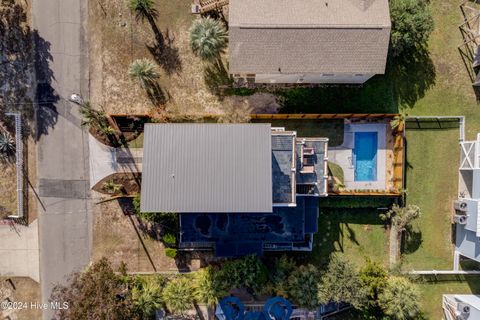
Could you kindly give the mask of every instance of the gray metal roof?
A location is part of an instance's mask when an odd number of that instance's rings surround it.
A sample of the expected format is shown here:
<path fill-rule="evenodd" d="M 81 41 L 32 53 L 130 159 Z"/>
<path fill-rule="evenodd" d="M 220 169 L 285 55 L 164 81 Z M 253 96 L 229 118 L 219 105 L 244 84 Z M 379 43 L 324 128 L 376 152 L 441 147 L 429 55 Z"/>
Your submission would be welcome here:
<path fill-rule="evenodd" d="M 229 10 L 229 63 L 230 73 L 252 74 L 333 73 L 383 74 L 385 70 L 391 26 L 389 13 L 388 0 L 337 0 L 333 1 L 317 0 L 292 1 L 288 0 L 231 0 Z"/>
<path fill-rule="evenodd" d="M 141 208 L 142 212 L 272 212 L 272 184 L 271 133 L 270 124 L 149 124 L 145 125 L 143 172 L 142 177 Z"/>

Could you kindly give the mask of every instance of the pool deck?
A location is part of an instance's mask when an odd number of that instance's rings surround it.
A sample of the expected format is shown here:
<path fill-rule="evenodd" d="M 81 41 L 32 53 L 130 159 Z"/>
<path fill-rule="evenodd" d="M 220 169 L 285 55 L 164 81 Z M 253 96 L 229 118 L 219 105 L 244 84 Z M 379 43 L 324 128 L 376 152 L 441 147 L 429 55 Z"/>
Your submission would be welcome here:
<path fill-rule="evenodd" d="M 347 190 L 386 190 L 386 161 L 387 145 L 386 141 L 387 127 L 387 123 L 354 123 L 352 124 L 346 123 L 344 129 L 344 140 L 342 145 L 338 147 L 329 147 L 328 152 L 328 157 L 329 161 L 341 166 L 344 172 L 344 183 Z M 355 137 L 355 132 L 378 132 L 377 166 L 377 181 L 355 181 L 355 173 L 353 152 Z"/>

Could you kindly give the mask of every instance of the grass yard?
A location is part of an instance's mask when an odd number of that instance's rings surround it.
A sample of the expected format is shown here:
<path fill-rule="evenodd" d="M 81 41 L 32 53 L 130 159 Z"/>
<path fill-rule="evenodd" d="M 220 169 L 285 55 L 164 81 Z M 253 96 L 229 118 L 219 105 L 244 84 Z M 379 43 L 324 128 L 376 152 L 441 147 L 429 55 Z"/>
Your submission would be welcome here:
<path fill-rule="evenodd" d="M 407 187 L 408 193 L 407 200 L 408 204 L 416 204 L 420 206 L 423 214 L 419 220 L 415 222 L 410 244 L 405 247 L 404 261 L 407 268 L 422 269 L 451 269 L 453 262 L 453 246 L 451 232 L 451 222 L 452 202 L 457 195 L 459 151 L 457 146 L 459 134 L 458 129 L 433 130 L 407 130 Z"/>
<path fill-rule="evenodd" d="M 422 309 L 425 313 L 427 319 L 442 319 L 443 314 L 442 307 L 442 294 L 480 294 L 480 277 L 476 276 L 458 276 L 456 277 L 451 277 L 451 280 L 426 281 L 420 284 L 419 285 Z M 445 280 L 445 277 L 441 278 Z"/>
<path fill-rule="evenodd" d="M 343 119 L 335 120 L 320 119 L 316 120 L 305 120 L 291 119 L 283 120 L 279 119 L 269 120 L 258 120 L 256 119 L 251 122 L 262 123 L 271 123 L 272 127 L 283 127 L 287 130 L 292 130 L 297 131 L 297 137 L 325 137 L 329 138 L 329 147 L 338 146 L 343 143 L 344 129 L 344 123 Z"/>
<path fill-rule="evenodd" d="M 353 262 L 360 266 L 364 263 L 366 256 L 387 266 L 389 261 L 388 251 L 389 241 L 389 235 L 378 215 L 377 207 L 384 207 L 390 204 L 390 199 L 370 199 L 357 197 L 347 201 L 338 201 L 338 206 L 334 207 L 333 205 L 337 199 L 320 199 L 319 230 L 314 239 L 314 245 L 312 255 L 310 256 L 311 262 L 318 266 L 325 266 L 329 261 L 331 254 L 337 254 L 344 255 L 348 260 Z"/>
<path fill-rule="evenodd" d="M 23 277 L 14 277 L 10 278 L 6 277 L 0 277 L 0 303 L 8 299 L 13 302 L 21 302 L 27 304 L 25 309 L 13 310 L 15 309 L 5 310 L 0 309 L 0 319 L 41 319 L 41 309 L 30 308 L 30 303 L 42 303 L 41 298 L 40 285 L 29 278 Z"/>

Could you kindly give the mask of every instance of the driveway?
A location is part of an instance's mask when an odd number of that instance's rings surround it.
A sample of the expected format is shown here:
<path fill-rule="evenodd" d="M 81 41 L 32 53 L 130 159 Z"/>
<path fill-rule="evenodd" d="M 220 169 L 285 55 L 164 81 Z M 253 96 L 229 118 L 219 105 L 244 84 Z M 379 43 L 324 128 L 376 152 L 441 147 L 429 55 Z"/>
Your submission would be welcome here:
<path fill-rule="evenodd" d="M 92 224 L 89 196 L 88 145 L 88 135 L 80 126 L 78 107 L 66 100 L 71 93 L 79 93 L 88 100 L 88 51 L 84 32 L 87 19 L 87 0 L 34 0 L 32 9 L 34 29 L 39 30 L 35 48 L 36 54 L 36 71 L 37 86 L 36 90 L 38 143 L 37 148 L 39 210 L 40 282 L 43 302 L 47 302 L 50 296 L 52 287 L 56 284 L 65 282 L 70 273 L 81 270 L 89 263 L 91 250 Z M 51 319 L 52 310 L 45 310 L 43 314 L 44 319 Z"/>
<path fill-rule="evenodd" d="M 0 223 L 0 257 L 0 276 L 15 277 L 29 277 L 39 283 L 39 260 L 38 227 L 38 220 L 36 220 L 28 226 L 11 223 Z"/>

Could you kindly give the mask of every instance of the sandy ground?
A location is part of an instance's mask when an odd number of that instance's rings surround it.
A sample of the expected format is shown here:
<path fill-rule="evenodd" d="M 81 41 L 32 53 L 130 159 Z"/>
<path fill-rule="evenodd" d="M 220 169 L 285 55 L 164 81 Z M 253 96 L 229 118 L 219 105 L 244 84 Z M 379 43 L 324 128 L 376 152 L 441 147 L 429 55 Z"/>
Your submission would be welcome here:
<path fill-rule="evenodd" d="M 266 93 L 260 93 L 248 98 L 238 97 L 229 97 L 222 99 L 217 96 L 218 85 L 228 77 L 225 60 L 223 66 L 216 66 L 203 62 L 191 52 L 188 41 L 188 30 L 194 17 L 190 12 L 191 0 L 181 0 L 166 2 L 157 2 L 159 16 L 156 23 L 166 38 L 168 58 L 159 58 L 147 48 L 155 45 L 152 29 L 147 22 L 137 21 L 129 9 L 126 2 L 110 0 L 100 0 L 92 3 L 90 7 L 90 68 L 91 86 L 90 99 L 96 107 L 101 107 L 109 114 L 148 114 L 157 115 L 165 110 L 173 117 L 195 118 L 206 114 L 213 115 L 224 115 L 225 122 L 246 122 L 250 112 L 271 113 L 278 111 L 279 105 L 273 95 Z M 148 58 L 156 62 L 161 75 L 159 86 L 165 97 L 164 103 L 153 103 L 142 89 L 127 75 L 128 67 L 132 61 L 140 58 Z"/>
<path fill-rule="evenodd" d="M 7 163 L 0 162 L 0 219 L 12 214 L 16 214 L 17 205 L 16 182 L 16 171 L 15 164 Z"/>
<path fill-rule="evenodd" d="M 10 278 L 0 277 L 0 301 L 4 301 L 7 299 L 12 303 L 16 302 L 18 306 L 22 306 L 20 310 L 0 310 L 0 317 L 3 319 L 19 320 L 32 319 L 41 319 L 41 310 L 34 307 L 36 303 L 41 303 L 40 292 L 40 287 L 38 283 L 28 278 Z"/>
<path fill-rule="evenodd" d="M 128 215 L 124 214 L 122 208 L 116 200 L 94 205 L 93 249 L 92 254 L 92 261 L 96 261 L 103 257 L 107 257 L 116 268 L 122 261 L 126 263 L 129 272 L 151 272 L 186 271 L 198 269 L 202 264 L 200 258 L 187 256 L 183 261 L 178 260 L 176 261 L 165 256 L 163 244 L 159 241 L 155 240 L 143 232 L 140 224 L 135 215 Z M 210 255 L 206 254 L 206 259 Z"/>

